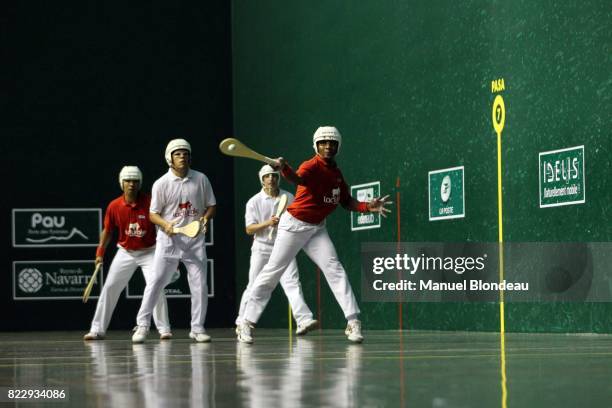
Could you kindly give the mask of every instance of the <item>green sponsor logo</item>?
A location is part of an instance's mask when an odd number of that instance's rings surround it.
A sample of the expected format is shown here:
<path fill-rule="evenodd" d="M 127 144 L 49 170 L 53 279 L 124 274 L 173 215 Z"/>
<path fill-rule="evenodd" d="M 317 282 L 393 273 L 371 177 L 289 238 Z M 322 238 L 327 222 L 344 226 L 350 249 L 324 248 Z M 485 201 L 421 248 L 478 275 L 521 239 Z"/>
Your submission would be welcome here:
<path fill-rule="evenodd" d="M 365 213 L 351 212 L 351 231 L 378 228 L 380 228 L 381 222 L 379 213 Z M 351 187 L 351 196 L 362 202 L 369 202 L 376 198 L 380 197 L 380 182 L 378 181 L 352 186 Z"/>
<path fill-rule="evenodd" d="M 585 203 L 585 177 L 584 170 L 585 166 L 584 145 L 563 149 L 539 153 L 539 186 L 540 208 L 577 204 Z"/>
<path fill-rule="evenodd" d="M 464 166 L 457 167 L 432 171 L 428 172 L 429 208 L 429 220 L 432 221 L 447 219 L 461 218 L 465 217 L 464 169 Z"/>
<path fill-rule="evenodd" d="M 89 282 L 94 270 L 94 262 L 89 260 L 77 261 L 66 260 L 62 261 L 13 261 L 13 300 L 20 300 L 77 299 L 81 299 L 85 288 Z M 90 298 L 98 298 L 103 280 L 103 270 L 99 271 Z"/>
<path fill-rule="evenodd" d="M 187 271 L 185 267 L 182 263 L 179 263 L 179 267 L 173 274 L 168 285 L 165 288 L 165 293 L 167 298 L 190 298 L 190 292 L 187 277 Z M 144 293 L 145 283 L 143 275 L 144 274 L 136 272 L 133 276 L 126 289 L 126 297 L 129 299 L 141 299 Z M 208 259 L 208 270 L 207 275 L 208 293 L 208 297 L 214 297 L 215 292 L 214 279 L 214 259 Z"/>

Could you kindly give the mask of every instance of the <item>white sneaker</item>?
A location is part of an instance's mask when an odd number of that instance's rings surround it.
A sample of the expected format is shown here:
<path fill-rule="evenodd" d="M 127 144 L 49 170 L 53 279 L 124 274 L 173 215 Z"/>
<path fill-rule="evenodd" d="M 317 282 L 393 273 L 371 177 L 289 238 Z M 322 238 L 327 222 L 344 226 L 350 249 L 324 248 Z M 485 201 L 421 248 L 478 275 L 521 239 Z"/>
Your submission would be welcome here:
<path fill-rule="evenodd" d="M 310 331 L 315 329 L 317 328 L 319 323 L 316 319 L 310 319 L 297 325 L 296 334 L 297 335 L 304 335 Z"/>
<path fill-rule="evenodd" d="M 162 332 L 164 333 L 160 333 L 160 340 L 167 340 L 172 339 L 173 335 L 171 332 Z"/>
<path fill-rule="evenodd" d="M 149 328 L 144 326 L 136 326 L 134 329 L 134 333 L 132 337 L 132 342 L 135 343 L 142 343 L 145 341 L 148 334 Z"/>
<path fill-rule="evenodd" d="M 238 325 L 236 329 L 238 341 L 244 343 L 251 344 L 253 343 L 252 330 L 252 326 L 248 323 L 247 322 L 243 322 Z"/>
<path fill-rule="evenodd" d="M 104 339 L 104 335 L 100 333 L 94 332 L 89 332 L 83 336 L 83 340 L 91 341 L 92 340 L 100 340 Z"/>
<path fill-rule="evenodd" d="M 198 333 L 190 332 L 189 337 L 199 343 L 206 343 L 211 341 L 211 337 L 208 334 L 204 333 Z"/>
<path fill-rule="evenodd" d="M 356 343 L 361 343 L 364 339 L 361 332 L 361 322 L 358 320 L 353 320 L 348 323 L 345 332 L 349 341 Z"/>

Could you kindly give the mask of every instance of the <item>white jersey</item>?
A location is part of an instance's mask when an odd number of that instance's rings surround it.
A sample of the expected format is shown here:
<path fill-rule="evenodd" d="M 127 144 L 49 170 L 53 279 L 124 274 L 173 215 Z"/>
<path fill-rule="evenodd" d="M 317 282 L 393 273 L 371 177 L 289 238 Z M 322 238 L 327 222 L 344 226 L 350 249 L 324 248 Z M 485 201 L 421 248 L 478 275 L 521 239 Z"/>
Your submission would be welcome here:
<path fill-rule="evenodd" d="M 207 208 L 216 205 L 216 201 L 212 187 L 206 175 L 200 172 L 190 169 L 184 178 L 176 176 L 170 168 L 167 173 L 154 182 L 152 189 L 152 196 L 150 208 L 150 212 L 157 213 L 164 219 L 168 221 L 176 221 L 175 226 L 180 227 L 199 219 L 203 216 Z M 168 238 L 167 234 L 158 233 L 157 236 L 158 241 Z"/>
<path fill-rule="evenodd" d="M 294 200 L 294 195 L 282 189 L 279 190 L 279 195 L 276 197 L 271 197 L 262 190 L 250 198 L 246 205 L 245 218 L 245 226 L 262 223 L 263 222 L 270 219 L 275 213 L 278 206 L 279 198 L 282 194 L 286 194 L 288 199 L 288 205 Z M 270 228 L 263 228 L 254 235 L 254 241 L 269 245 L 273 245 L 274 241 L 276 238 L 276 228 L 275 228 L 271 239 L 268 239 Z"/>
<path fill-rule="evenodd" d="M 168 282 L 177 269 L 181 260 L 187 270 L 187 276 L 191 297 L 191 333 L 204 333 L 204 323 L 208 307 L 207 261 L 205 237 L 202 233 L 193 239 L 182 234 L 175 234 L 171 236 L 163 232 L 158 232 L 153 265 L 154 277 L 147 282 L 140 309 L 137 316 L 137 325 L 143 327 L 149 327 L 153 309 Z M 210 183 L 207 177 L 201 172 L 190 170 L 184 178 L 176 177 L 171 169 L 153 184 L 150 211 L 158 214 L 167 221 L 176 221 L 176 226 L 183 226 L 202 217 L 207 208 L 216 205 L 216 200 Z"/>

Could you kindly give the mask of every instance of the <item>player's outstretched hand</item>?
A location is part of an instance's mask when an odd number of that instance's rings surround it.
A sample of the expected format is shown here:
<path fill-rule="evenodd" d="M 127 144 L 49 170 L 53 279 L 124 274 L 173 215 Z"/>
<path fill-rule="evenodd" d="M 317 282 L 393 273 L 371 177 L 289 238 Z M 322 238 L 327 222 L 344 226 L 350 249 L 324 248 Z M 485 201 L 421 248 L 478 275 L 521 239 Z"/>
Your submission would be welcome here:
<path fill-rule="evenodd" d="M 280 171 L 281 170 L 287 165 L 287 161 L 282 157 L 279 157 L 273 160 L 277 163 L 273 165 L 271 166 L 276 170 Z"/>
<path fill-rule="evenodd" d="M 393 202 L 387 200 L 390 195 L 385 195 L 387 196 L 375 198 L 367 204 L 369 212 L 378 212 L 381 216 L 386 217 L 386 213 L 392 212 L 387 208 L 385 206 Z"/>

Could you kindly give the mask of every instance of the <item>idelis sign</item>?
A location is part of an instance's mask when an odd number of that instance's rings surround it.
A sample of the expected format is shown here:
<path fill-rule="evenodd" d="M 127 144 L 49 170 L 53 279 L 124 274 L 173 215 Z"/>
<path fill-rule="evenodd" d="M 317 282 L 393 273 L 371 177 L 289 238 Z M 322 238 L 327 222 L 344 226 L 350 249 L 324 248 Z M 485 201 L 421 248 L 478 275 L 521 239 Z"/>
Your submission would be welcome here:
<path fill-rule="evenodd" d="M 52 261 L 13 261 L 13 300 L 38 300 L 81 299 L 85 288 L 89 282 L 94 270 L 94 260 L 57 260 Z M 104 273 L 102 268 L 96 278 L 97 282 L 93 287 L 90 298 L 94 299 L 98 297 L 102 286 Z"/>
<path fill-rule="evenodd" d="M 182 263 L 179 263 L 179 267 L 174 273 L 170 280 L 170 282 L 165 288 L 166 297 L 171 298 L 191 298 L 187 276 L 187 271 L 185 267 Z M 138 269 L 136 273 L 131 278 L 126 289 L 126 297 L 129 299 L 141 299 L 144 291 L 145 285 L 144 278 L 140 269 Z M 207 275 L 208 293 L 208 297 L 214 297 L 215 292 L 214 281 L 214 259 L 208 259 L 208 271 Z"/>
<path fill-rule="evenodd" d="M 429 220 L 433 221 L 447 219 L 461 218 L 465 217 L 465 200 L 464 177 L 464 166 L 431 171 L 428 174 L 429 206 Z"/>
<path fill-rule="evenodd" d="M 381 224 L 380 214 L 376 213 L 366 213 L 350 212 L 351 216 L 351 231 L 378 228 L 380 228 Z M 378 181 L 352 186 L 351 187 L 351 196 L 362 202 L 370 202 L 375 198 L 380 197 L 380 182 Z"/>
<path fill-rule="evenodd" d="M 585 203 L 585 164 L 584 145 L 574 147 L 539 153 L 539 186 L 540 208 L 560 206 Z"/>
<path fill-rule="evenodd" d="M 12 209 L 12 241 L 14 247 L 94 247 L 98 245 L 100 233 L 102 228 L 102 211 L 98 208 L 71 208 L 67 209 Z"/>

